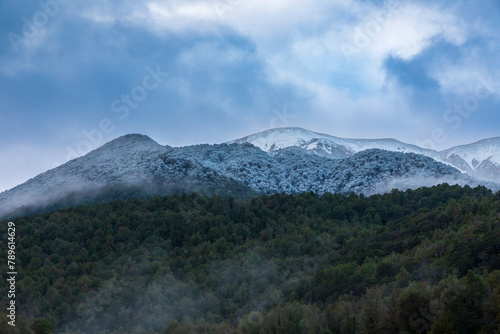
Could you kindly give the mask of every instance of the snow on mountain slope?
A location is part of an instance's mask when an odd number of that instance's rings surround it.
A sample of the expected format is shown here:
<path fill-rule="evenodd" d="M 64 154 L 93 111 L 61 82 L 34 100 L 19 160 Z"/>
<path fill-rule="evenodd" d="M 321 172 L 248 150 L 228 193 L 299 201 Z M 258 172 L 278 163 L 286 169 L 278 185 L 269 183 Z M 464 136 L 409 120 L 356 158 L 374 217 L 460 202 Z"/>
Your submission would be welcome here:
<path fill-rule="evenodd" d="M 450 163 L 462 170 L 479 178 L 495 182 L 500 182 L 500 137 L 496 138 L 486 139 L 471 144 L 458 146 L 440 152 L 441 159 Z"/>
<path fill-rule="evenodd" d="M 424 149 L 414 145 L 403 143 L 394 139 L 346 139 L 324 134 L 314 132 L 300 128 L 277 128 L 268 130 L 226 143 L 250 143 L 268 152 L 275 152 L 281 149 L 292 147 L 299 147 L 317 154 L 336 159 L 347 157 L 368 149 L 381 149 L 396 152 L 411 153 L 422 154 L 437 159 L 439 158 L 438 152 L 432 150 Z"/>
<path fill-rule="evenodd" d="M 0 194 L 0 217 L 15 216 L 22 214 L 48 211 L 83 204 L 102 202 L 120 198 L 125 199 L 165 195 L 177 192 L 195 192 L 210 194 L 215 193 L 224 194 L 228 191 L 236 196 L 255 195 L 256 193 L 248 187 L 226 177 L 212 173 L 209 177 L 198 178 L 197 170 L 203 167 L 185 159 L 170 158 L 174 148 L 160 145 L 145 135 L 132 134 L 121 137 L 112 141 L 82 157 L 70 161 L 56 168 L 43 173 L 12 189 Z M 216 191 L 219 186 L 221 191 Z"/>
<path fill-rule="evenodd" d="M 76 194 L 88 194 L 89 198 L 99 194 L 101 190 L 115 184 L 122 186 L 131 186 L 144 181 L 141 175 L 144 170 L 154 165 L 153 158 L 168 149 L 146 136 L 135 134 L 130 134 L 110 142 L 82 157 L 70 161 L 56 168 L 43 173 L 12 189 L 0 194 L 0 215 L 4 215 L 18 208 L 34 206 L 44 206 L 59 201 L 70 200 Z"/>
<path fill-rule="evenodd" d="M 270 153 L 275 153 L 283 149 L 291 147 L 297 147 L 312 153 L 334 159 L 340 159 L 348 157 L 368 149 L 381 149 L 396 152 L 412 153 L 424 155 L 437 161 L 453 166 L 474 177 L 491 182 L 500 182 L 500 138 L 485 139 L 472 144 L 455 147 L 439 152 L 404 143 L 393 139 L 346 139 L 314 132 L 299 128 L 278 128 L 268 130 L 232 141 L 227 143 L 250 143 Z"/>
<path fill-rule="evenodd" d="M 398 179 L 398 186 L 403 189 L 420 187 L 424 185 L 430 186 L 445 182 L 456 184 L 467 184 L 476 185 L 472 179 L 464 176 L 455 168 L 438 162 L 426 156 L 414 154 L 406 154 L 376 149 L 369 149 L 344 159 L 330 159 L 317 155 L 308 154 L 305 150 L 293 147 L 280 150 L 275 154 L 269 154 L 248 143 L 240 144 L 233 143 L 229 145 L 199 145 L 177 149 L 171 156 L 178 155 L 195 161 L 206 168 L 248 185 L 260 193 L 270 194 L 282 192 L 296 194 L 301 192 L 310 191 L 321 194 L 326 192 L 348 194 L 352 192 L 370 194 L 390 191 Z"/>
<path fill-rule="evenodd" d="M 393 188 L 405 189 L 446 183 L 475 186 L 482 184 L 496 190 L 500 189 L 500 185 L 476 179 L 459 171 L 452 164 L 471 169 L 469 173 L 494 182 L 499 179 L 498 148 L 499 139 L 487 140 L 443 152 L 441 157 L 450 163 L 444 164 L 429 156 L 438 155 L 435 151 L 426 150 L 391 139 L 371 140 L 344 139 L 293 128 L 272 130 L 246 137 L 228 144 L 187 146 L 175 148 L 161 145 L 146 136 L 136 134 L 123 136 L 108 143 L 84 156 L 41 174 L 10 190 L 0 194 L 0 218 L 113 200 L 166 195 L 174 193 L 190 192 L 247 198 L 262 194 L 270 194 L 282 192 L 293 194 L 310 191 L 320 194 L 327 192 L 347 194 L 351 192 L 370 194 L 388 192 Z"/>

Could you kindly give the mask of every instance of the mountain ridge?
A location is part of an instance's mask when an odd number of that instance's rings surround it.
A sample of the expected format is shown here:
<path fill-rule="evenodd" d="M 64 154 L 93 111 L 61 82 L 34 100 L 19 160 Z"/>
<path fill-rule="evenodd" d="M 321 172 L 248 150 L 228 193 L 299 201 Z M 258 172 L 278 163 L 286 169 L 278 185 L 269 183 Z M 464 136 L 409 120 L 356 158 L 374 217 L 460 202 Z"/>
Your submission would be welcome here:
<path fill-rule="evenodd" d="M 405 143 L 393 138 L 367 139 L 361 139 L 343 138 L 321 133 L 315 132 L 298 127 L 287 128 L 283 128 L 271 129 L 228 142 L 226 143 L 238 143 L 247 142 L 251 143 L 265 151 L 271 151 L 292 146 L 297 146 L 301 147 L 306 144 L 311 149 L 311 145 L 318 142 L 329 141 L 340 146 L 348 152 L 354 153 L 358 153 L 364 150 L 372 148 L 387 149 L 393 151 L 417 153 L 428 152 L 428 155 L 433 153 L 437 154 L 439 152 L 432 150 L 424 149 L 414 145 Z M 277 137 L 280 145 L 270 144 L 265 136 Z"/>
<path fill-rule="evenodd" d="M 319 134 L 303 129 L 293 129 L 305 137 L 290 137 L 290 129 L 281 128 L 270 132 L 274 141 L 262 141 L 262 134 L 257 134 L 227 143 L 210 145 L 206 144 L 178 147 L 163 146 L 147 136 L 138 134 L 129 134 L 113 140 L 86 155 L 70 161 L 56 168 L 43 173 L 8 191 L 0 193 L 0 218 L 118 199 L 128 199 L 167 195 L 177 192 L 212 194 L 242 198 L 248 198 L 262 194 L 284 193 L 294 194 L 311 191 L 320 194 L 327 192 L 347 194 L 351 192 L 369 194 L 389 192 L 392 188 L 409 189 L 445 183 L 475 186 L 484 184 L 492 189 L 500 189 L 496 183 L 478 180 L 470 173 L 464 173 L 452 165 L 421 153 L 423 149 L 394 140 L 346 140 L 336 137 L 316 138 Z M 495 163 L 487 160 L 476 166 L 476 170 L 491 178 L 496 177 Z M 460 153 L 472 150 L 469 146 L 452 153 L 458 162 L 461 158 Z M 266 147 L 266 151 L 253 144 L 251 140 Z"/>
<path fill-rule="evenodd" d="M 500 137 L 487 138 L 468 144 L 456 146 L 440 151 L 436 151 L 405 143 L 393 138 L 369 139 L 358 139 L 342 138 L 295 127 L 271 129 L 237 139 L 226 143 L 241 143 L 246 142 L 254 145 L 267 152 L 273 153 L 281 149 L 296 146 L 313 153 L 334 159 L 341 159 L 371 148 L 378 148 L 396 152 L 413 153 L 425 155 L 443 163 L 451 165 L 460 170 L 485 181 L 496 182 L 500 181 Z M 476 167 L 484 164 L 480 169 Z"/>

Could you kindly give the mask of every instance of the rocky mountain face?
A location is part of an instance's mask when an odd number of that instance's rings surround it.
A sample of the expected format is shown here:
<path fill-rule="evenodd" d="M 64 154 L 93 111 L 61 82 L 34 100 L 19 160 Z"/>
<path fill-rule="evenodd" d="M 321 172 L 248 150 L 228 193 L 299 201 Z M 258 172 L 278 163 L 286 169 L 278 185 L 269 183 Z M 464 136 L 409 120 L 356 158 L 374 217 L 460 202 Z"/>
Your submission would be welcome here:
<path fill-rule="evenodd" d="M 495 152 L 495 139 L 482 151 L 477 147 L 462 147 L 452 151 L 437 152 L 402 143 L 392 139 L 374 140 L 351 140 L 322 135 L 301 129 L 276 129 L 237 140 L 229 143 L 214 145 L 199 145 L 177 148 L 160 145 L 147 136 L 134 134 L 121 137 L 84 156 L 41 174 L 10 190 L 0 194 L 0 218 L 5 218 L 85 204 L 103 202 L 115 199 L 141 198 L 187 192 L 195 192 L 244 198 L 281 192 L 294 194 L 306 191 L 310 191 L 320 194 L 327 192 L 347 194 L 351 192 L 369 194 L 387 192 L 394 188 L 405 189 L 447 183 L 475 186 L 482 183 L 496 190 L 497 184 L 479 181 L 471 175 L 480 174 L 494 180 L 498 174 L 496 154 L 488 155 Z M 474 152 L 483 152 L 477 155 L 481 160 L 473 160 Z"/>
<path fill-rule="evenodd" d="M 472 144 L 454 147 L 440 152 L 440 156 L 442 160 L 450 163 L 463 171 L 480 179 L 495 182 L 500 182 L 500 137 L 497 138 L 485 139 Z"/>

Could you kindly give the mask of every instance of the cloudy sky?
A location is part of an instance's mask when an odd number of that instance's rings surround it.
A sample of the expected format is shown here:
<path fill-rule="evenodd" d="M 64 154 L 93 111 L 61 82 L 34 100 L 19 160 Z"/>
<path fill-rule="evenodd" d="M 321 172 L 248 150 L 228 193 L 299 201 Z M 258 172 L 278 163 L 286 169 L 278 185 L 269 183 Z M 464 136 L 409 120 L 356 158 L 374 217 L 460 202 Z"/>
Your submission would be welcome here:
<path fill-rule="evenodd" d="M 0 5 L 0 185 L 0 191 L 13 187 L 42 172 L 127 133 L 145 133 L 163 145 L 180 146 L 199 143 L 220 143 L 273 127 L 294 126 L 342 137 L 359 138 L 390 137 L 429 148 L 440 149 L 500 135 L 500 4 L 498 0 L 454 1 L 256 0 L 152 0 L 148 1 L 116 0 L 74 1 L 64 0 L 3 0 Z"/>

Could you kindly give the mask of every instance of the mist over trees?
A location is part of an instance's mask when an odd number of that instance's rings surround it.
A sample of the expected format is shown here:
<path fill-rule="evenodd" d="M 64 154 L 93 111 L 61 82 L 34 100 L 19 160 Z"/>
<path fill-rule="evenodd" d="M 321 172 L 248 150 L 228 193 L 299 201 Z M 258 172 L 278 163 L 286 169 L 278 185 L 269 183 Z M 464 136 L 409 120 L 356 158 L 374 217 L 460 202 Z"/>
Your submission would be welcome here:
<path fill-rule="evenodd" d="M 430 157 L 421 154 L 394 152 L 378 149 L 368 149 L 342 159 L 330 159 L 298 147 L 289 147 L 270 154 L 248 143 L 240 144 L 198 145 L 175 148 L 160 145 L 148 137 L 141 135 L 126 135 L 110 142 L 84 156 L 41 174 L 10 190 L 0 194 L 0 219 L 8 219 L 83 205 L 104 203 L 119 199 L 130 200 L 137 198 L 147 199 L 156 196 L 165 196 L 177 193 L 194 193 L 247 199 L 261 195 L 270 195 L 282 192 L 297 195 L 304 192 L 349 194 L 353 192 L 367 195 L 390 192 L 394 188 L 405 190 L 445 183 L 474 186 L 483 185 L 493 190 L 500 190 L 500 184 L 476 179 L 447 164 L 439 162 Z"/>
<path fill-rule="evenodd" d="M 483 187 L 475 188 L 442 185 L 372 196 L 309 193 L 264 195 L 247 201 L 194 194 L 152 198 L 148 200 L 116 201 L 106 204 L 84 206 L 16 219 L 19 276 L 18 281 L 19 326 L 14 333 L 34 333 L 33 324 L 51 325 L 57 333 L 407 333 L 496 333 L 500 325 L 500 196 Z M 0 296 L 3 306 L 7 296 Z M 0 284 L 5 291 L 6 281 Z"/>

